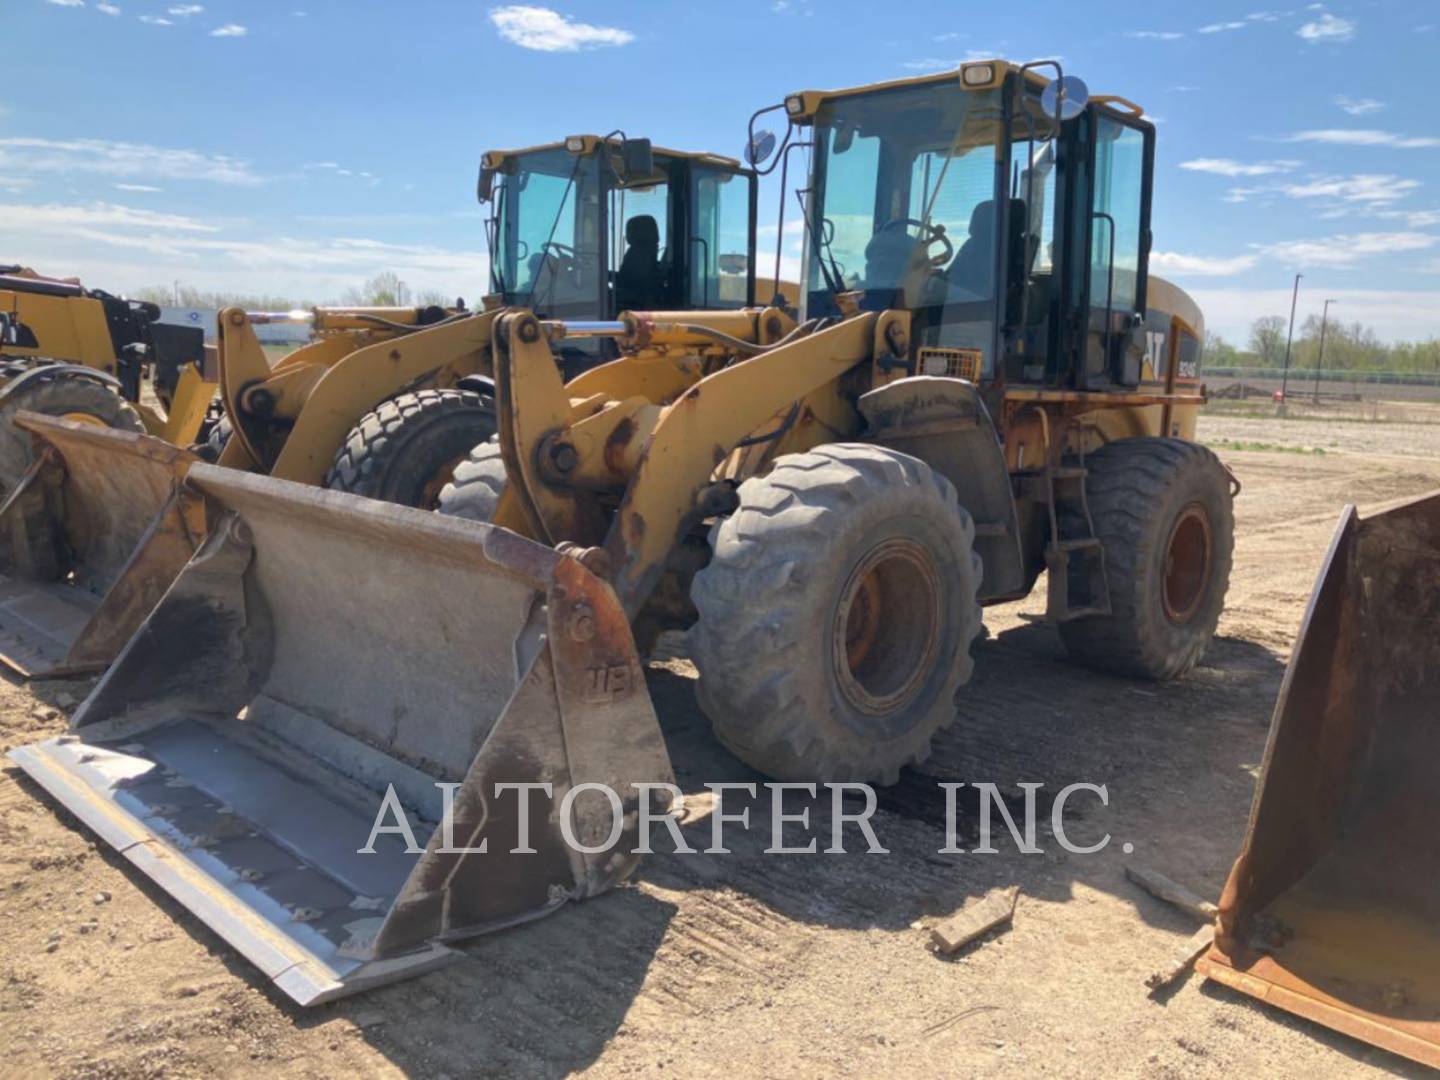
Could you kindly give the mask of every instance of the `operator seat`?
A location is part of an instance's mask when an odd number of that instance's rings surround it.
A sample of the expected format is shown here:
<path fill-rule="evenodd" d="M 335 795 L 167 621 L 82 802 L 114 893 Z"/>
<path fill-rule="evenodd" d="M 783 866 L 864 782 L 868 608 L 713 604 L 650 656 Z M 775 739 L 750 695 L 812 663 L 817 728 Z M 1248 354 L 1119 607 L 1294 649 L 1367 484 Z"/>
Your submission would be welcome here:
<path fill-rule="evenodd" d="M 969 226 L 969 234 L 945 273 L 949 283 L 983 296 L 993 295 L 992 281 L 996 238 L 996 204 L 994 200 L 984 200 L 974 207 Z M 1008 292 L 1020 287 L 1038 249 L 1039 237 L 1031 235 L 1021 249 L 1026 226 L 1026 202 L 1021 198 L 1007 198 L 1006 228 L 1009 254 L 1004 283 Z"/>
<path fill-rule="evenodd" d="M 618 310 L 648 310 L 656 307 L 661 303 L 662 279 L 659 258 L 660 234 L 656 219 L 650 215 L 637 215 L 627 221 L 625 229 L 627 248 L 615 278 L 616 305 Z"/>

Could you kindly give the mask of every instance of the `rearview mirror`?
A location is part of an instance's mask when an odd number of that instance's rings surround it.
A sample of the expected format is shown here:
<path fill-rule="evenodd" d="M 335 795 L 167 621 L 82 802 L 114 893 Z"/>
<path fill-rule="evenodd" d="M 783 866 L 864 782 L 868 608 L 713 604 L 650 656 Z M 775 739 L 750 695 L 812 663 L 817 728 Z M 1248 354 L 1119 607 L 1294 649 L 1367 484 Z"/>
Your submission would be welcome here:
<path fill-rule="evenodd" d="M 482 204 L 490 202 L 493 196 L 495 169 L 482 165 L 477 184 L 477 197 Z"/>
<path fill-rule="evenodd" d="M 637 138 L 624 140 L 621 151 L 623 171 L 627 180 L 635 180 L 651 176 L 654 172 L 654 166 L 652 144 L 648 138 Z"/>
<path fill-rule="evenodd" d="M 1061 122 L 1072 120 L 1083 112 L 1089 100 L 1089 91 L 1084 81 L 1077 76 L 1065 76 L 1060 79 L 1052 80 L 1044 89 L 1041 96 L 1041 104 L 1042 110 L 1047 118 L 1058 117 Z"/>
<path fill-rule="evenodd" d="M 744 158 L 750 166 L 755 167 L 761 164 L 769 158 L 775 149 L 776 137 L 772 131 L 763 130 L 755 132 L 744 150 Z"/>

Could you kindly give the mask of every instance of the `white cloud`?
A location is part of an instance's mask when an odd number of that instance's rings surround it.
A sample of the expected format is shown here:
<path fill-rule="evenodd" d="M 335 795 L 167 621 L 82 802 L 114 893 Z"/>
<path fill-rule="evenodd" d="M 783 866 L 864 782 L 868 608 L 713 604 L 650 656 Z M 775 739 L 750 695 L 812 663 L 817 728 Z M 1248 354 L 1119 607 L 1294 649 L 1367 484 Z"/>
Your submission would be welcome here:
<path fill-rule="evenodd" d="M 488 15 L 503 39 L 524 48 L 546 52 L 576 52 L 587 49 L 627 45 L 635 39 L 635 35 L 627 30 L 576 22 L 549 8 L 525 5 L 512 5 L 492 9 Z"/>
<path fill-rule="evenodd" d="M 1211 34 L 1238 30 L 1246 28 L 1248 24 L 1244 21 L 1230 21 L 1211 24 L 1199 28 L 1198 32 L 1202 34 Z"/>
<path fill-rule="evenodd" d="M 1349 115 L 1356 116 L 1366 115 L 1383 110 L 1386 106 L 1384 102 L 1368 98 L 1353 99 L 1347 96 L 1339 96 L 1334 99 L 1335 104 Z"/>
<path fill-rule="evenodd" d="M 1186 35 L 1181 32 L 1143 30 L 1126 32 L 1125 36 L 1135 39 L 1149 40 L 1172 41 L 1183 39 Z"/>
<path fill-rule="evenodd" d="M 210 222 L 103 203 L 84 205 L 0 205 L 0 220 L 6 221 L 6 250 L 19 263 L 63 265 L 83 277 L 104 281 L 109 289 L 132 290 L 158 281 L 181 279 L 199 288 L 243 292 L 260 289 L 310 298 L 337 298 L 345 289 L 384 269 L 398 273 L 413 289 L 475 293 L 485 289 L 487 262 L 483 252 L 388 242 L 364 237 L 318 238 L 259 234 L 252 224 L 237 236 Z"/>
<path fill-rule="evenodd" d="M 69 173 L 84 172 L 132 179 L 197 180 L 236 185 L 256 185 L 263 179 L 254 173 L 246 160 L 188 150 L 95 139 L 55 140 L 31 137 L 0 138 L 0 174 Z"/>
<path fill-rule="evenodd" d="M 958 68 L 963 61 L 956 59 L 934 58 L 921 58 L 902 62 L 901 66 L 909 70 L 924 71 L 937 71 Z"/>
<path fill-rule="evenodd" d="M 1245 15 L 1246 20 L 1252 22 L 1264 22 L 1268 23 L 1278 21 L 1282 13 L 1267 11 L 1259 11 Z"/>
<path fill-rule="evenodd" d="M 1252 268 L 1258 261 L 1258 255 L 1244 255 L 1229 257 L 1209 257 L 1170 252 L 1156 252 L 1151 255 L 1150 266 L 1160 273 L 1179 277 L 1192 276 L 1214 277 L 1232 276 Z"/>
<path fill-rule="evenodd" d="M 1307 142 L 1354 146 L 1384 146 L 1405 149 L 1440 147 L 1440 137 L 1424 136 L 1412 137 L 1381 130 L 1353 129 L 1321 129 L 1298 132 L 1281 140 L 1287 142 Z"/>
<path fill-rule="evenodd" d="M 242 37 L 247 35 L 248 31 L 246 27 L 242 25 L 233 23 L 227 23 L 211 31 L 209 36 L 216 37 Z"/>
<path fill-rule="evenodd" d="M 105 226 L 109 227 L 165 229 L 186 233 L 215 233 L 218 227 L 185 216 L 163 213 L 104 202 L 95 202 L 81 205 L 61 204 L 27 205 L 21 204 L 0 205 L 0 216 L 7 222 L 7 228 L 22 233 L 39 229 L 67 229 L 77 227 Z"/>
<path fill-rule="evenodd" d="M 71 8 L 84 7 L 84 0 L 46 0 L 52 5 Z"/>
<path fill-rule="evenodd" d="M 1407 210 L 1392 210 L 1377 210 L 1373 216 L 1382 218 L 1403 220 L 1407 226 L 1413 229 L 1430 228 L 1440 226 L 1440 209 L 1423 210 L 1419 211 Z"/>
<path fill-rule="evenodd" d="M 167 13 L 174 16 L 182 18 L 187 18 L 201 13 L 205 10 L 203 6 L 198 4 L 184 4 L 182 5 L 175 5 L 168 8 Z"/>
<path fill-rule="evenodd" d="M 1302 25 L 1295 33 L 1309 44 L 1348 42 L 1354 38 L 1357 27 L 1353 21 L 1337 17 L 1329 13 L 1323 13 L 1317 20 Z"/>
<path fill-rule="evenodd" d="M 1378 203 L 1392 202 L 1405 197 L 1421 186 L 1420 182 L 1386 174 L 1356 174 L 1349 176 L 1318 177 L 1304 182 L 1281 185 L 1278 190 L 1291 198 L 1308 198 L 1327 197 L 1353 202 Z"/>
<path fill-rule="evenodd" d="M 1299 162 L 1284 160 L 1244 163 L 1232 159 L 1220 158 L 1200 158 L 1180 163 L 1180 168 L 1192 171 L 1207 173 L 1230 177 L 1249 177 L 1267 175 L 1291 171 L 1299 166 Z"/>
<path fill-rule="evenodd" d="M 142 193 L 158 193 L 163 191 L 161 187 L 143 184 L 118 182 L 110 185 L 118 190 L 129 192 Z"/>
<path fill-rule="evenodd" d="M 114 4 L 103 1 L 96 3 L 96 10 L 104 14 L 111 16 L 117 16 L 121 14 L 121 8 Z"/>
<path fill-rule="evenodd" d="M 169 26 L 173 25 L 172 20 L 160 16 L 147 14 L 139 16 L 139 21 L 147 24 L 159 26 Z"/>
<path fill-rule="evenodd" d="M 1366 257 L 1429 249 L 1440 242 L 1440 236 L 1411 231 L 1405 232 L 1360 233 L 1281 242 L 1265 245 L 1255 245 L 1262 254 L 1297 267 L 1349 268 Z"/>

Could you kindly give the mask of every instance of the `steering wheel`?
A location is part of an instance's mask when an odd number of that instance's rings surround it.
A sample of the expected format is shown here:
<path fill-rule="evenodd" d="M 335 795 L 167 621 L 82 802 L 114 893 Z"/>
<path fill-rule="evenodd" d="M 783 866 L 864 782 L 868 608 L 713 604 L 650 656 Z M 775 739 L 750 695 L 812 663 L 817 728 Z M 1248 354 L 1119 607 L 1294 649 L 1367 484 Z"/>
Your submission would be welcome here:
<path fill-rule="evenodd" d="M 949 237 L 943 224 L 935 224 L 909 217 L 897 217 L 886 222 L 878 229 L 877 233 L 914 227 L 922 232 L 916 241 L 927 249 L 938 242 L 942 247 L 941 253 L 928 257 L 929 264 L 936 269 L 946 266 L 954 256 L 955 248 Z"/>
<path fill-rule="evenodd" d="M 541 252 L 549 259 L 554 260 L 558 269 L 568 274 L 572 274 L 578 259 L 576 251 L 573 247 L 554 241 L 546 241 L 541 248 Z"/>

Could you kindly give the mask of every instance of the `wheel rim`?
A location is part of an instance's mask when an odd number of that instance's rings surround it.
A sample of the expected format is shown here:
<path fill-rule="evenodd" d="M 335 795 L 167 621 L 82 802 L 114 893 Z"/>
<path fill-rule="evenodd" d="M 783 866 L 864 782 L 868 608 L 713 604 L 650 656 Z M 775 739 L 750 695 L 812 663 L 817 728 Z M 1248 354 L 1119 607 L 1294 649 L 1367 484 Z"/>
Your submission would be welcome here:
<path fill-rule="evenodd" d="M 59 418 L 84 424 L 97 427 L 106 427 L 108 426 L 104 420 L 90 413 L 74 411 L 60 414 Z"/>
<path fill-rule="evenodd" d="M 895 538 L 873 547 L 852 570 L 841 592 L 837 605 L 832 635 L 832 660 L 841 690 L 849 702 L 862 713 L 882 716 L 906 705 L 921 690 L 939 649 L 940 612 L 939 575 L 927 549 L 912 540 Z"/>
<path fill-rule="evenodd" d="M 1165 558 L 1162 574 L 1162 600 L 1166 616 L 1172 623 L 1183 624 L 1191 620 L 1199 610 L 1207 592 L 1211 570 L 1213 547 L 1212 534 L 1208 515 L 1201 504 L 1193 503 L 1183 509 L 1172 526 L 1165 550 Z"/>

